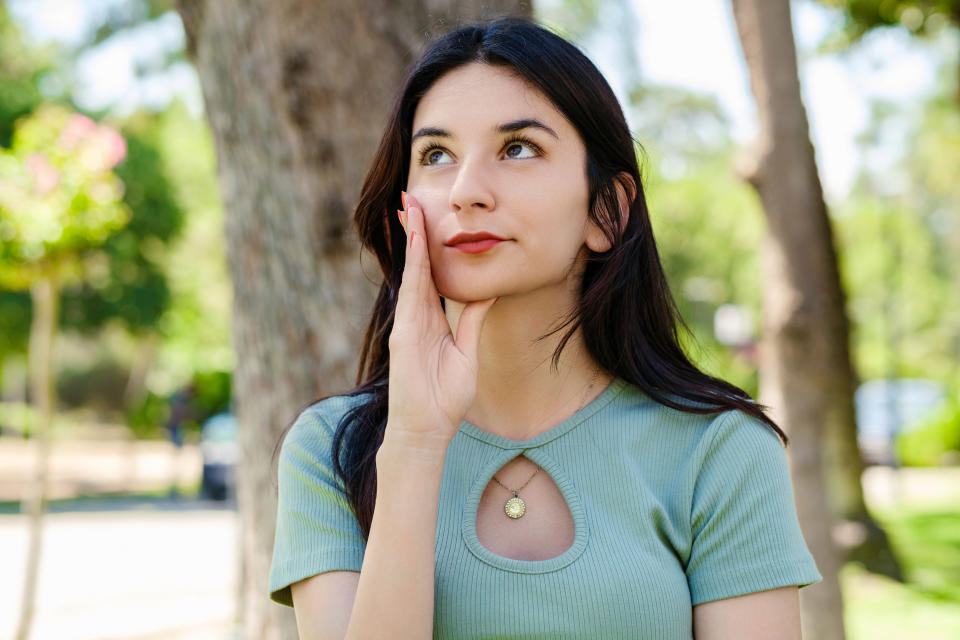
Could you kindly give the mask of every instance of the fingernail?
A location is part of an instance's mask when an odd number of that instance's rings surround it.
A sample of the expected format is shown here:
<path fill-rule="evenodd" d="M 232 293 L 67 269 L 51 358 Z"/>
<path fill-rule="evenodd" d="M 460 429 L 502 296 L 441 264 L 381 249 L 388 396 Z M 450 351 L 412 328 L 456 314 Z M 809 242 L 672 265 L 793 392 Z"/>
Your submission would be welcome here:
<path fill-rule="evenodd" d="M 415 236 L 415 232 L 411 232 L 410 238 L 409 241 L 409 247 L 412 248 L 413 240 Z"/>
<path fill-rule="evenodd" d="M 398 218 L 401 224 L 403 224 L 402 211 L 403 210 L 397 210 L 397 212 Z"/>
<path fill-rule="evenodd" d="M 401 198 L 403 206 L 403 209 L 406 210 L 407 208 L 406 196 L 406 192 L 405 191 L 401 191 Z"/>

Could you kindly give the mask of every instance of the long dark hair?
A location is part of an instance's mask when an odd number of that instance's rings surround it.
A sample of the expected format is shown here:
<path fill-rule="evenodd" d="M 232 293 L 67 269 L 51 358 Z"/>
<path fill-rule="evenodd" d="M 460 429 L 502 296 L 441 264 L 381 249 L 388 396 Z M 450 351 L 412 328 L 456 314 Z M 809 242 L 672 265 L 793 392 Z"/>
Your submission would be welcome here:
<path fill-rule="evenodd" d="M 607 371 L 635 385 L 655 401 L 681 411 L 709 415 L 737 408 L 767 424 L 787 443 L 786 435 L 741 388 L 700 371 L 687 357 L 678 342 L 679 327 L 692 335 L 679 313 L 668 286 L 655 244 L 642 187 L 635 145 L 618 101 L 605 79 L 588 58 L 565 39 L 526 19 L 509 18 L 459 28 L 433 42 L 416 62 L 399 92 L 375 158 L 363 185 L 354 220 L 362 245 L 376 256 L 384 276 L 362 346 L 356 387 L 345 395 L 366 397 L 341 419 L 333 439 L 332 458 L 365 537 L 369 535 L 376 493 L 375 455 L 382 442 L 387 418 L 389 359 L 388 338 L 392 330 L 405 253 L 405 235 L 396 215 L 408 172 L 413 116 L 419 101 L 441 76 L 471 62 L 507 67 L 541 91 L 576 128 L 585 145 L 591 219 L 602 228 L 613 246 L 603 253 L 590 252 L 582 278 L 579 305 L 557 330 L 566 329 L 553 356 L 554 367 L 569 338 L 580 328 L 589 354 Z M 632 198 L 627 219 L 621 220 L 617 184 Z"/>

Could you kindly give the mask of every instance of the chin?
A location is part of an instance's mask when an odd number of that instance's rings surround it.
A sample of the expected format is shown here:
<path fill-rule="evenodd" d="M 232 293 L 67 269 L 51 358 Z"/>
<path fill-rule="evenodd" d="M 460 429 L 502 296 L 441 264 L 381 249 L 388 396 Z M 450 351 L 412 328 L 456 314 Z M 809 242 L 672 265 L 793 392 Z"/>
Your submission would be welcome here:
<path fill-rule="evenodd" d="M 465 304 L 469 302 L 483 300 L 496 297 L 505 293 L 502 287 L 498 287 L 490 283 L 480 283 L 472 284 L 463 282 L 454 284 L 441 281 L 437 281 L 436 284 L 439 295 L 445 299 Z"/>

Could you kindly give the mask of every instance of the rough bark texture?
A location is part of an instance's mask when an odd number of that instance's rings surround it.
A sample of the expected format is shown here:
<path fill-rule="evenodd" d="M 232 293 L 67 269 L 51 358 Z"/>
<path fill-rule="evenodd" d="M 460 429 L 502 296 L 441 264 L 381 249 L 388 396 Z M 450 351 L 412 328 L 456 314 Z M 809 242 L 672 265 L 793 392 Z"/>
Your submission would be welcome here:
<path fill-rule="evenodd" d="M 237 363 L 234 379 L 235 410 L 242 426 L 238 495 L 242 526 L 243 595 L 240 605 L 244 637 L 259 640 L 297 637 L 292 612 L 267 600 L 267 581 L 276 513 L 275 472 L 270 460 L 277 438 L 302 406 L 316 398 L 352 387 L 361 336 L 379 276 L 371 259 L 369 280 L 360 269 L 360 253 L 351 225 L 351 214 L 366 169 L 380 137 L 391 101 L 408 65 L 430 37 L 469 20 L 506 13 L 530 15 L 529 3 L 516 1 L 364 0 L 359 2 L 308 0 L 180 0 L 177 5 L 188 35 L 188 49 L 198 68 L 218 154 L 220 184 L 226 213 L 227 250 L 234 290 L 233 326 Z"/>
<path fill-rule="evenodd" d="M 734 14 L 749 70 L 760 122 L 760 134 L 753 165 L 745 173 L 761 198 L 769 227 L 764 245 L 764 340 L 761 350 L 760 401 L 771 406 L 775 418 L 789 434 L 793 443 L 788 449 L 796 491 L 798 513 L 804 533 L 825 580 L 800 592 L 805 637 L 814 640 L 837 640 L 844 637 L 841 594 L 838 581 L 841 556 L 832 539 L 833 520 L 825 486 L 823 451 L 846 458 L 828 461 L 833 465 L 846 464 L 857 470 L 855 478 L 837 485 L 848 490 L 842 502 L 863 502 L 858 475 L 862 466 L 858 450 L 843 446 L 842 432 L 853 432 L 854 415 L 853 403 L 854 375 L 849 355 L 848 326 L 832 236 L 801 96 L 788 0 L 732 0 Z M 832 446 L 822 446 L 829 433 Z M 856 484 L 855 495 L 849 495 L 852 484 Z"/>

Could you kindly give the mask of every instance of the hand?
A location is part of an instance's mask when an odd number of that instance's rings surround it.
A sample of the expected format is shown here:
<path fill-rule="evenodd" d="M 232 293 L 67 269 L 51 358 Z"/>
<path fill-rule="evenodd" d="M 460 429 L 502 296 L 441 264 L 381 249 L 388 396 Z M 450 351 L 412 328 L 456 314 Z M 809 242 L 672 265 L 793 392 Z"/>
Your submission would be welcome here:
<path fill-rule="evenodd" d="M 423 212 L 418 202 L 408 194 L 402 218 L 408 239 L 404 268 L 389 345 L 390 355 L 388 422 L 385 438 L 396 437 L 418 446 L 442 446 L 445 450 L 475 398 L 478 370 L 478 350 L 480 334 L 485 317 L 497 298 L 467 303 L 460 316 L 454 338 L 440 302 L 440 298 L 432 277 Z"/>

